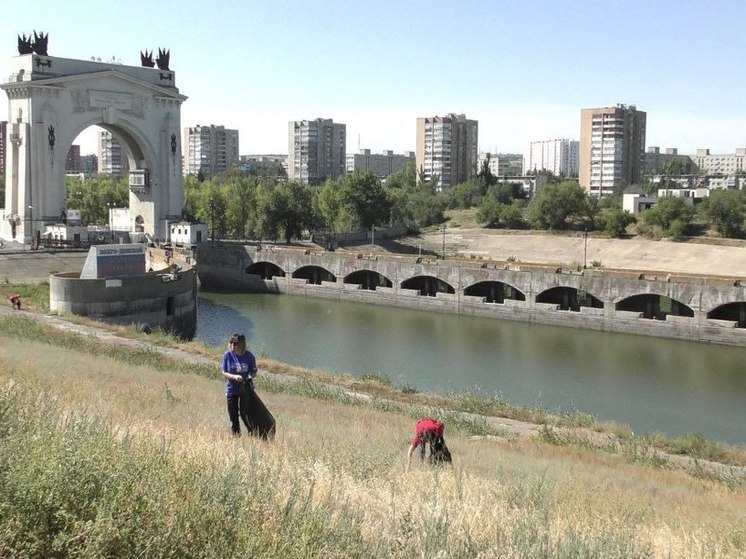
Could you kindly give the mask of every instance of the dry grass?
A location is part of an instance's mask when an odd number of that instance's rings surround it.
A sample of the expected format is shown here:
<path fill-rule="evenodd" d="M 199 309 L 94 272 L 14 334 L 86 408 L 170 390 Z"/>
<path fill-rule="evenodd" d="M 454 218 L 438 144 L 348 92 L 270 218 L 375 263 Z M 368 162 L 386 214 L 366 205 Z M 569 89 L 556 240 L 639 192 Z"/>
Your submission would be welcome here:
<path fill-rule="evenodd" d="M 447 439 L 456 460 L 452 469 L 405 468 L 405 453 L 412 429 L 412 419 L 404 414 L 263 390 L 260 381 L 259 392 L 278 420 L 278 437 L 273 445 L 246 438 L 234 442 L 228 435 L 222 381 L 185 374 L 178 370 L 160 370 L 44 344 L 0 336 L 0 384 L 14 382 L 34 390 L 49 392 L 66 411 L 105 418 L 121 432 L 143 438 L 166 441 L 176 455 L 220 468 L 239 461 L 250 475 L 261 475 L 280 503 L 292 501 L 291 491 L 306 490 L 315 503 L 331 503 L 338 511 L 353 510 L 369 556 L 561 557 L 743 557 L 746 552 L 746 493 L 677 472 L 630 464 L 617 457 L 601 456 L 530 440 L 510 441 L 471 437 L 468 433 L 448 428 Z M 264 518 L 270 526 L 280 518 Z"/>

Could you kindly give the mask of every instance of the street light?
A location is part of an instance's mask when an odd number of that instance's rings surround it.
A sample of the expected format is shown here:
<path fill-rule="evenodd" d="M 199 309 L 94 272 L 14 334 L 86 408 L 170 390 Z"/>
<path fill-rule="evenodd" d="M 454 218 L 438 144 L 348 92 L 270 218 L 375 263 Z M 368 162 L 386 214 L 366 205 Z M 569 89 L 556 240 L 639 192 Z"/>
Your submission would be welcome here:
<path fill-rule="evenodd" d="M 586 269 L 587 255 L 587 245 L 588 231 L 586 227 L 584 230 L 584 259 L 583 268 Z"/>
<path fill-rule="evenodd" d="M 446 229 L 446 225 L 447 224 L 443 223 L 442 230 L 442 257 L 444 260 L 446 255 L 445 253 L 445 249 Z"/>

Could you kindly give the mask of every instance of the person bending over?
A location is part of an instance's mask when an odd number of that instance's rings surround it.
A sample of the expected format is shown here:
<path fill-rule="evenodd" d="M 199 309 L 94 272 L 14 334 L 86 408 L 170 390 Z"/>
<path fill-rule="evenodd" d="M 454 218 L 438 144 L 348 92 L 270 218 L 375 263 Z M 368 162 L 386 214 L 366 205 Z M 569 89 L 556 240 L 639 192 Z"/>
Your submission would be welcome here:
<path fill-rule="evenodd" d="M 428 458 L 429 463 L 435 465 L 452 462 L 451 454 L 445 443 L 443 435 L 444 431 L 444 424 L 436 419 L 429 418 L 425 418 L 418 421 L 415 426 L 415 435 L 409 448 L 408 453 L 408 466 L 411 461 L 412 454 L 419 447 L 420 461 L 424 461 L 426 452 L 426 444 L 430 449 L 430 454 Z"/>
<path fill-rule="evenodd" d="M 234 334 L 229 340 L 229 350 L 225 352 L 222 361 L 222 373 L 226 381 L 225 393 L 227 400 L 227 409 L 233 435 L 240 436 L 240 420 L 242 420 L 248 432 L 253 432 L 247 414 L 247 406 L 243 400 L 248 398 L 253 376 L 257 371 L 255 356 L 247 350 L 245 336 L 241 334 Z"/>

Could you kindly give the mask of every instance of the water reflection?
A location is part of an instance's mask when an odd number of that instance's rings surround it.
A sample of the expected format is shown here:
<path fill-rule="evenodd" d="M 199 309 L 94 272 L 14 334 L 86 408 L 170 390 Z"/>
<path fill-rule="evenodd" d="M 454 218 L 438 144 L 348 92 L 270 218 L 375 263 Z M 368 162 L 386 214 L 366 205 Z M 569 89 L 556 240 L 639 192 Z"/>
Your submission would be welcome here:
<path fill-rule="evenodd" d="M 199 301 L 197 339 L 221 347 L 233 332 L 244 332 L 252 350 L 282 361 L 306 367 L 359 376 L 368 370 L 387 374 L 395 383 L 433 392 L 466 391 L 503 395 L 507 400 L 523 405 L 541 405 L 550 409 L 578 409 L 631 425 L 635 431 L 657 431 L 676 436 L 691 432 L 701 433 L 711 439 L 746 445 L 746 373 L 742 365 L 746 359 L 746 349 L 628 335 L 459 316 L 291 296 L 201 293 Z"/>

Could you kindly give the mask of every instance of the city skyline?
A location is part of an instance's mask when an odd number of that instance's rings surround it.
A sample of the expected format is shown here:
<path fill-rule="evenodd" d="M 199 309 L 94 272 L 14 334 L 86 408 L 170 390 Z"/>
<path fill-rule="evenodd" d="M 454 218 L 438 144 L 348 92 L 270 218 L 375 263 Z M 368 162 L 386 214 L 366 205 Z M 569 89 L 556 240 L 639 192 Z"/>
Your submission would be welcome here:
<path fill-rule="evenodd" d="M 416 118 L 454 112 L 479 122 L 479 151 L 523 153 L 531 141 L 558 138 L 579 139 L 582 108 L 633 104 L 648 114 L 647 145 L 678 148 L 679 153 L 692 154 L 701 147 L 716 153 L 730 153 L 746 144 L 746 113 L 739 111 L 742 80 L 732 61 L 746 44 L 739 25 L 746 8 L 737 2 L 650 2 L 598 3 L 575 1 L 552 3 L 542 1 L 491 3 L 471 1 L 455 4 L 415 1 L 402 5 L 392 2 L 360 5 L 335 1 L 203 5 L 194 1 L 117 4 L 115 9 L 85 0 L 73 7 L 47 1 L 15 5 L 11 17 L 0 20 L 0 35 L 5 38 L 0 53 L 0 68 L 7 77 L 10 59 L 16 55 L 16 35 L 36 30 L 49 33 L 49 55 L 67 58 L 114 60 L 137 67 L 141 50 L 168 48 L 180 92 L 189 97 L 182 107 L 181 127 L 217 124 L 240 130 L 241 153 L 286 153 L 288 121 L 327 118 L 347 125 L 347 153 L 362 148 L 399 153 L 415 150 Z M 94 152 L 95 133 L 87 133 L 94 140 L 82 142 L 82 153 Z M 696 24 L 705 16 L 708 25 Z"/>

